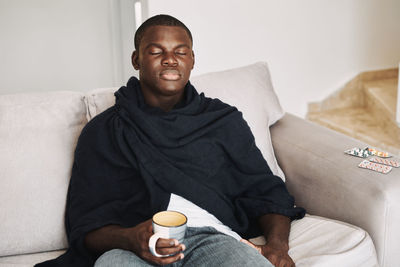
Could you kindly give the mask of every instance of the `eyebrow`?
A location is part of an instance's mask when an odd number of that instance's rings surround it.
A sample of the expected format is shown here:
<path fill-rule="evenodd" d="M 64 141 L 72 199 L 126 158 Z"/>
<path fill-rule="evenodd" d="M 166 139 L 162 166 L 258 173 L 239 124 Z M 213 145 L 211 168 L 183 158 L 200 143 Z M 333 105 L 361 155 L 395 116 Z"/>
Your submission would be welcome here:
<path fill-rule="evenodd" d="M 157 43 L 150 43 L 144 48 L 147 49 L 152 46 L 154 46 L 162 49 L 163 47 L 163 46 Z M 173 48 L 176 49 L 180 48 L 185 47 L 190 49 L 190 46 L 186 44 L 180 44 L 175 47 Z"/>

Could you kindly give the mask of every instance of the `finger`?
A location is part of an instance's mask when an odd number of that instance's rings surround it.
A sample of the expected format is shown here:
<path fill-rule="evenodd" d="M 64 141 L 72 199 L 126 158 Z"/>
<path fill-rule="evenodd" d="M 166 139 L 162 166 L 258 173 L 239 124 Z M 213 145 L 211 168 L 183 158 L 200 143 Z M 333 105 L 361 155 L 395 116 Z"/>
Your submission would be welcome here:
<path fill-rule="evenodd" d="M 185 246 L 184 244 L 180 244 L 179 246 L 167 248 L 156 248 L 157 253 L 161 254 L 162 255 L 174 255 L 178 253 L 183 252 L 185 250 Z"/>
<path fill-rule="evenodd" d="M 152 223 L 150 223 L 147 228 L 147 231 L 151 233 L 153 233 L 153 227 Z"/>
<path fill-rule="evenodd" d="M 255 249 L 260 253 L 261 253 L 261 248 L 255 245 L 249 241 L 245 239 L 241 239 L 240 242 L 242 242 L 250 246 Z"/>
<path fill-rule="evenodd" d="M 294 263 L 293 262 L 288 260 L 289 259 L 284 259 L 280 258 L 278 261 L 278 262 L 276 266 L 277 267 L 293 267 L 294 265 Z"/>
<path fill-rule="evenodd" d="M 287 263 L 286 265 L 287 261 L 280 259 L 278 259 L 278 261 L 276 265 L 276 267 L 288 267 L 288 266 Z"/>
<path fill-rule="evenodd" d="M 250 246 L 255 248 L 255 245 L 249 241 L 245 239 L 241 239 L 240 242 L 242 242 Z"/>
<path fill-rule="evenodd" d="M 169 239 L 159 238 L 156 243 L 156 247 L 165 248 L 175 247 L 179 246 L 179 244 L 178 240 L 174 239 Z"/>
<path fill-rule="evenodd" d="M 288 255 L 287 256 L 287 266 L 290 267 L 295 267 L 295 264 L 292 258 Z"/>
<path fill-rule="evenodd" d="M 270 263 L 274 265 L 275 266 L 280 266 L 278 265 L 279 263 L 279 259 L 274 255 L 268 255 L 267 259 L 271 262 Z"/>

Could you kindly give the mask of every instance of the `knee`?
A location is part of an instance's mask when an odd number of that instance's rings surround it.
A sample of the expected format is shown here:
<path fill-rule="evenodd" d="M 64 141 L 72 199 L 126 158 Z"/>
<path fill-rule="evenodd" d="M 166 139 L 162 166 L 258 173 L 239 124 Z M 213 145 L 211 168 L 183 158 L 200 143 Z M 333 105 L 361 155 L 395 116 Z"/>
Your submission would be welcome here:
<path fill-rule="evenodd" d="M 138 257 L 133 253 L 132 252 L 119 249 L 115 249 L 108 251 L 101 255 L 96 261 L 94 266 L 96 267 L 123 266 L 128 266 L 130 261 L 132 264 Z"/>
<path fill-rule="evenodd" d="M 114 258 L 118 257 L 119 251 L 118 253 L 118 249 L 115 249 L 108 251 L 102 254 L 96 261 L 94 266 L 96 267 L 100 267 L 111 266 L 113 265 L 110 265 L 113 261 Z"/>

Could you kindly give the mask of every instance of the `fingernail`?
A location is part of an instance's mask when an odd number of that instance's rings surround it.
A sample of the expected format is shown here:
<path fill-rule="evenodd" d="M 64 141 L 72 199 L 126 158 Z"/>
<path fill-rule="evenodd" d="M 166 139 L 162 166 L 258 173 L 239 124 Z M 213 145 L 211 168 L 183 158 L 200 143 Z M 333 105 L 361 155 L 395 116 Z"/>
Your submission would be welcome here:
<path fill-rule="evenodd" d="M 186 248 L 187 247 L 183 244 L 181 246 L 182 248 L 182 250 L 183 252 Z"/>
<path fill-rule="evenodd" d="M 184 254 L 182 252 L 180 255 L 180 259 L 183 259 L 184 258 Z"/>

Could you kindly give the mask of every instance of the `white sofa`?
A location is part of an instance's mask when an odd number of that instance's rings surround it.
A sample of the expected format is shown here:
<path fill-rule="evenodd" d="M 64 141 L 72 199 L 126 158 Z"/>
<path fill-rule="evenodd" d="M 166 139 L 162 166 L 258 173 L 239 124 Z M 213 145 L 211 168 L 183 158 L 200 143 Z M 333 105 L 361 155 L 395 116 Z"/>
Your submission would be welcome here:
<path fill-rule="evenodd" d="M 400 172 L 397 168 L 386 176 L 356 167 L 361 159 L 345 155 L 343 150 L 353 147 L 366 145 L 355 140 L 283 112 L 271 84 L 266 63 L 258 63 L 246 67 L 202 75 L 191 80 L 198 90 L 236 106 L 242 111 L 256 138 L 256 142 L 274 173 L 285 179 L 289 190 L 295 197 L 297 205 L 306 207 L 308 214 L 304 219 L 293 222 L 290 237 L 290 254 L 298 266 L 379 266 L 397 266 L 400 261 L 400 232 L 397 228 L 400 222 L 399 195 Z M 31 266 L 38 262 L 57 257 L 68 247 L 64 227 L 64 208 L 75 146 L 81 130 L 90 119 L 114 103 L 113 93 L 116 87 L 85 92 L 58 92 L 0 95 L 0 266 Z M 263 242 L 261 237 L 253 242 Z"/>

